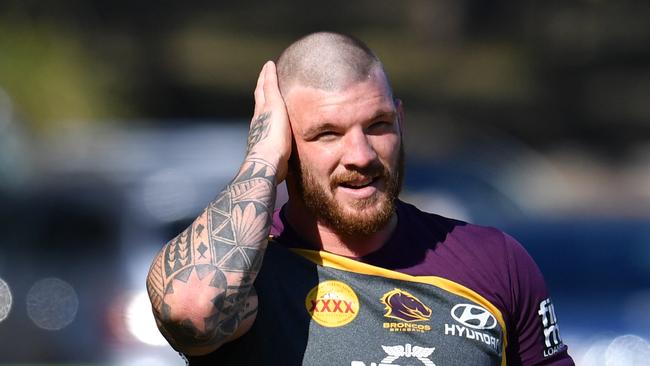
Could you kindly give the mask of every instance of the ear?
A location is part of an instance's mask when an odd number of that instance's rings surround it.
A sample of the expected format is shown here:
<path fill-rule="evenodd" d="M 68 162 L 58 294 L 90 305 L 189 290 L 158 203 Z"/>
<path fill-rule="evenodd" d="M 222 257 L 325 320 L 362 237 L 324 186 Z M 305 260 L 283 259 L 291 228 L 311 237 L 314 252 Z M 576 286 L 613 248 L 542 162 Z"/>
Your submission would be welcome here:
<path fill-rule="evenodd" d="M 297 186 L 299 183 L 299 178 L 297 175 L 297 170 L 300 169 L 300 164 L 295 140 L 295 136 L 292 136 L 292 148 L 288 163 L 287 175 L 285 180 L 286 184 L 287 193 L 289 198 L 294 197 L 299 197 Z"/>
<path fill-rule="evenodd" d="M 405 116 L 404 111 L 403 104 L 402 100 L 398 98 L 394 98 L 398 121 L 400 133 L 403 137 L 404 132 Z"/>

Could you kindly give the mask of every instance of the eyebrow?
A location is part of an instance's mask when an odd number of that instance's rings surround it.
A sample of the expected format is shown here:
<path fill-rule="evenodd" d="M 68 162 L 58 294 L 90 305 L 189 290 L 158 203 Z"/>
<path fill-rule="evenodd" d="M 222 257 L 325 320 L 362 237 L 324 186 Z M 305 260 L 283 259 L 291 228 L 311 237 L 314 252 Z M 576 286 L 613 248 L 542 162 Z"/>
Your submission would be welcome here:
<path fill-rule="evenodd" d="M 397 114 L 398 113 L 394 110 L 380 110 L 375 113 L 375 115 L 369 120 L 373 121 L 382 117 L 386 118 L 386 117 L 391 120 L 394 120 Z"/>

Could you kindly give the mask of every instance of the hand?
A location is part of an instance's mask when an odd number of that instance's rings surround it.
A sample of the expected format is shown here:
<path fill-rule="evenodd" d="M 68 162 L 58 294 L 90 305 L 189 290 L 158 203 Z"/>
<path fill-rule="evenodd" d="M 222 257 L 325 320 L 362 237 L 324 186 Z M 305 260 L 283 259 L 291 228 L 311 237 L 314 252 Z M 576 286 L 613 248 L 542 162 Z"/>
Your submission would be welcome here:
<path fill-rule="evenodd" d="M 248 139 L 247 157 L 261 158 L 272 164 L 277 164 L 276 183 L 280 183 L 285 179 L 287 172 L 288 160 L 291 153 L 291 145 L 292 141 L 291 128 L 285 104 L 279 89 L 275 65 L 273 61 L 268 61 L 261 70 L 254 93 L 255 101 L 254 115 L 251 121 Z"/>

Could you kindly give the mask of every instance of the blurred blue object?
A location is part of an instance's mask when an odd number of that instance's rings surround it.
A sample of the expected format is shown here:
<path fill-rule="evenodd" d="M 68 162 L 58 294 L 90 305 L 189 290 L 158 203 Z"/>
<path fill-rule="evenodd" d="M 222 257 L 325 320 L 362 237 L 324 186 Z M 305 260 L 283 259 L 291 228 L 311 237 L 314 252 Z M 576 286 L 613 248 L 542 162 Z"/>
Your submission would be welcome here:
<path fill-rule="evenodd" d="M 11 290 L 12 307 L 7 318 L 0 322 L 0 362 L 97 362 L 122 365 L 139 358 L 143 364 L 182 365 L 183 361 L 168 347 L 151 338 L 150 325 L 132 320 L 141 317 L 142 304 L 132 302 L 142 297 L 146 272 L 154 254 L 164 242 L 182 230 L 231 177 L 242 157 L 247 125 L 243 122 L 227 125 L 178 123 L 178 127 L 126 131 L 108 129 L 79 131 L 33 146 L 34 164 L 27 183 L 19 188 L 0 186 L 0 229 L 3 233 L 0 248 L 0 276 Z M 615 211 L 606 217 L 583 214 L 542 215 L 529 209 L 504 184 L 505 172 L 514 169 L 508 159 L 495 158 L 489 144 L 482 153 L 459 153 L 446 160 L 407 156 L 407 174 L 403 196 L 427 210 L 501 228 L 515 237 L 526 247 L 544 273 L 551 291 L 563 337 L 579 364 L 592 366 L 599 352 L 607 352 L 622 361 L 621 351 L 644 352 L 650 331 L 650 217 L 620 218 Z M 28 291 L 35 282 L 48 277 L 57 277 L 69 283 L 78 297 L 78 311 L 73 322 L 59 330 L 42 330 L 30 320 L 26 306 Z M 523 156 L 526 152 L 510 146 L 512 155 Z M 31 348 L 21 347 L 27 338 Z"/>

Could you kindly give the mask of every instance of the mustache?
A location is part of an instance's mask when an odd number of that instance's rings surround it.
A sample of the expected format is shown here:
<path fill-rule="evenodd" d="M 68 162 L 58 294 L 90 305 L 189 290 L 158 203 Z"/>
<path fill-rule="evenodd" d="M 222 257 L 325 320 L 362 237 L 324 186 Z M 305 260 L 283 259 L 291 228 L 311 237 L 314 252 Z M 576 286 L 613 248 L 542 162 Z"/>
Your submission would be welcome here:
<path fill-rule="evenodd" d="M 339 173 L 333 176 L 331 180 L 331 188 L 334 188 L 338 185 L 347 183 L 357 181 L 363 180 L 368 178 L 372 179 L 379 178 L 384 178 L 388 179 L 390 177 L 390 173 L 386 167 L 379 162 L 378 163 L 371 165 L 367 167 L 349 170 Z"/>

